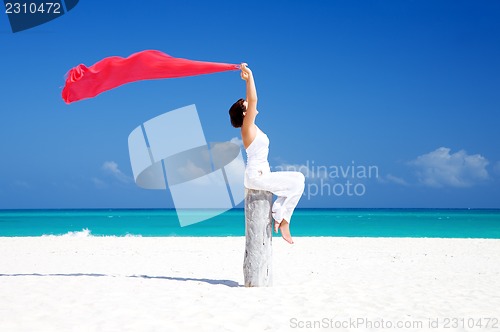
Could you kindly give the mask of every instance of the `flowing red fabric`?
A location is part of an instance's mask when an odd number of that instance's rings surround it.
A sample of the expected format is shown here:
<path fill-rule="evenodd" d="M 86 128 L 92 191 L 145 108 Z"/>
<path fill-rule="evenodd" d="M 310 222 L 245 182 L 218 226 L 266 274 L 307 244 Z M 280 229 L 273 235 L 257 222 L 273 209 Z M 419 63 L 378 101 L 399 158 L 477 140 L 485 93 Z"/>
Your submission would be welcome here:
<path fill-rule="evenodd" d="M 62 93 L 63 100 L 68 104 L 77 101 L 88 98 L 92 98 L 101 93 L 127 83 L 143 80 L 181 77 L 199 75 L 239 69 L 239 65 L 233 64 L 196 61 L 185 59 L 172 57 L 162 52 L 154 50 L 147 50 L 133 54 L 127 58 L 115 56 L 106 58 L 96 63 L 90 67 L 81 64 L 73 68 L 68 72 L 65 84 Z"/>

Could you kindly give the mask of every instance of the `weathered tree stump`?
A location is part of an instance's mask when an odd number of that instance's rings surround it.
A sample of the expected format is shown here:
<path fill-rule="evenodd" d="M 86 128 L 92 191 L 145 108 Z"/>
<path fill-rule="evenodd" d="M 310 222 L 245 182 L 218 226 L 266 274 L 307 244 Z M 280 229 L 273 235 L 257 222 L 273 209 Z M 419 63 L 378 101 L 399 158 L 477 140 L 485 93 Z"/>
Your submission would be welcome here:
<path fill-rule="evenodd" d="M 245 202 L 245 231 L 246 243 L 244 261 L 243 267 L 245 287 L 265 287 L 272 286 L 272 228 L 273 226 L 271 210 L 272 204 L 272 193 L 267 191 L 261 190 L 246 189 Z"/>

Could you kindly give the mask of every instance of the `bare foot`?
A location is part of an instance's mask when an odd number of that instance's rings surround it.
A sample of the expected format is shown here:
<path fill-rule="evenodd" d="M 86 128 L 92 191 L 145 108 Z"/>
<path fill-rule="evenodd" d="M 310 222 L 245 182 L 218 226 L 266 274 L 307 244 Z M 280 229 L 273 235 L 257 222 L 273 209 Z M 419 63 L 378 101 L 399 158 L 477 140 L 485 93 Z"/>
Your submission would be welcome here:
<path fill-rule="evenodd" d="M 279 228 L 281 232 L 283 239 L 289 243 L 292 244 L 294 243 L 292 239 L 291 234 L 289 228 L 289 224 L 284 218 L 280 224 L 279 223 Z M 275 226 L 276 228 L 276 223 Z"/>

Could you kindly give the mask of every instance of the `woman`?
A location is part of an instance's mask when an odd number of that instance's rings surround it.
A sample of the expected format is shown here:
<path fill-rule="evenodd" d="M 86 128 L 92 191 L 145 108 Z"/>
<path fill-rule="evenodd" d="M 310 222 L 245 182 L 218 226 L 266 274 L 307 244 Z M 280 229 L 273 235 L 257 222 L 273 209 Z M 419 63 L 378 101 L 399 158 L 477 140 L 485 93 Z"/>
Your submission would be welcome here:
<path fill-rule="evenodd" d="M 255 124 L 255 119 L 258 113 L 257 108 L 257 94 L 252 72 L 248 67 L 246 63 L 241 63 L 241 78 L 246 81 L 246 100 L 240 99 L 231 107 L 229 111 L 231 123 L 235 128 L 241 128 L 241 134 L 243 142 L 247 155 L 247 165 L 245 171 L 244 184 L 246 188 L 260 190 L 267 190 L 278 196 L 272 207 L 272 213 L 274 221 L 274 229 L 276 233 L 279 229 L 283 237 L 288 243 L 293 244 L 289 226 L 292 214 L 304 190 L 305 176 L 299 172 L 271 172 L 267 158 L 269 150 L 269 140 L 266 134 L 261 131 Z"/>

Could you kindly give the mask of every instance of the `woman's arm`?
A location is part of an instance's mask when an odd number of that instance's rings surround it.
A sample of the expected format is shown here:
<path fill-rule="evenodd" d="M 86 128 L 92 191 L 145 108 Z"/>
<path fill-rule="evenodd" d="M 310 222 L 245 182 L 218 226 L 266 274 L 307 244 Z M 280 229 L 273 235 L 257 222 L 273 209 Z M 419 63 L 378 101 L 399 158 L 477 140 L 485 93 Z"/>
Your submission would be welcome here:
<path fill-rule="evenodd" d="M 255 118 L 257 114 L 257 101 L 258 101 L 256 89 L 252 71 L 248 67 L 247 63 L 241 63 L 241 75 L 242 79 L 246 81 L 246 94 L 247 108 L 243 125 L 248 127 L 254 124 Z"/>

